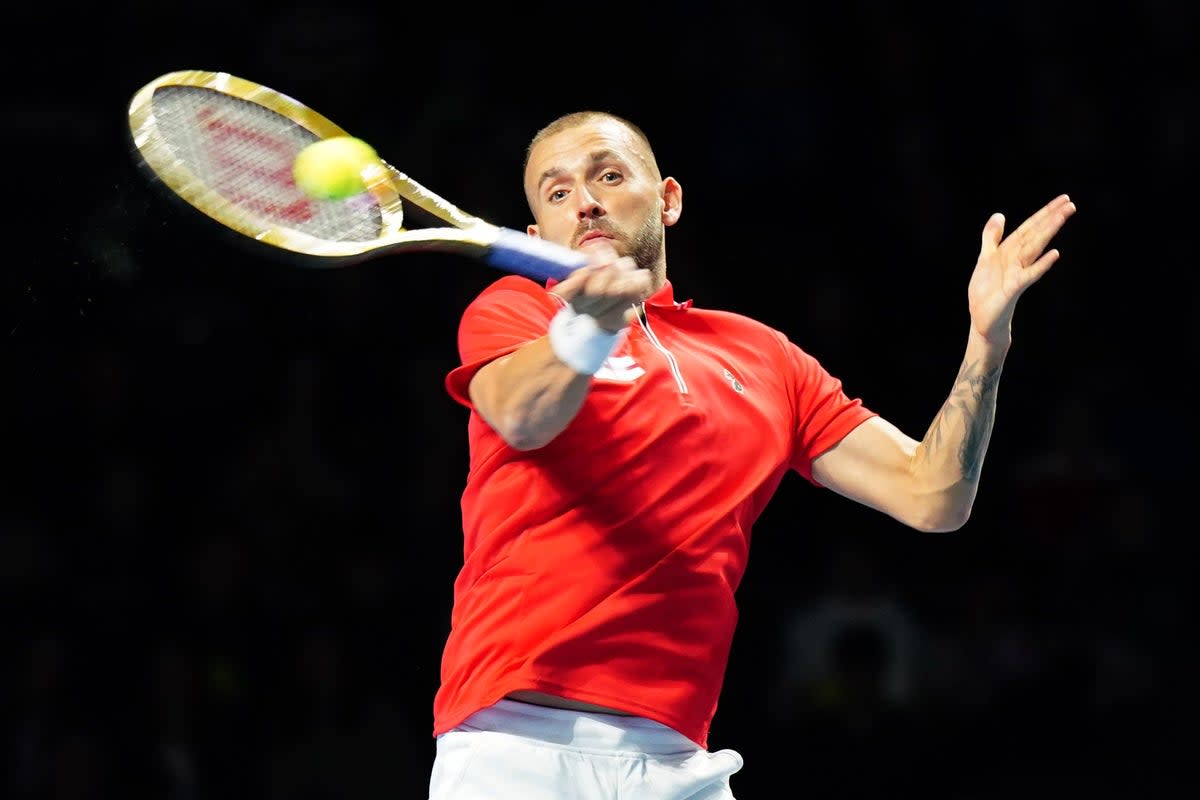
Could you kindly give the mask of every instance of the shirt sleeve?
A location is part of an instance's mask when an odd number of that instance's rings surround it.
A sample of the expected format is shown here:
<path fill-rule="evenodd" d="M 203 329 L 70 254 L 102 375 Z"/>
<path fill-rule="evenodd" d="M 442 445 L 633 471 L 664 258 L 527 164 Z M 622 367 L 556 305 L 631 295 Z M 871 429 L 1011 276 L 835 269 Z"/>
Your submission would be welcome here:
<path fill-rule="evenodd" d="M 829 373 L 818 360 L 789 341 L 787 345 L 796 375 L 796 387 L 794 396 L 796 425 L 790 467 L 814 484 L 821 485 L 812 477 L 812 461 L 835 445 L 854 428 L 878 414 L 864 406 L 860 398 L 849 396 L 844 390 L 842 381 Z"/>
<path fill-rule="evenodd" d="M 464 311 L 458 330 L 458 345 L 460 365 L 449 372 L 445 380 L 445 387 L 452 398 L 468 408 L 472 407 L 467 389 L 476 372 L 488 363 L 546 334 L 551 318 L 561 305 L 544 287 L 526 278 L 514 275 L 500 278 L 483 291 Z"/>

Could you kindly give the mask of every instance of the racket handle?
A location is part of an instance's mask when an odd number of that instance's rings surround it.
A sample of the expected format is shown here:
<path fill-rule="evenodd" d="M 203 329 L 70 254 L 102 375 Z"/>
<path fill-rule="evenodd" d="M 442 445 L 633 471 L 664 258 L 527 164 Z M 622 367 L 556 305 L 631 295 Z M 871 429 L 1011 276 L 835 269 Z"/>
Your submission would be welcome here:
<path fill-rule="evenodd" d="M 588 263 L 586 256 L 567 247 L 511 229 L 501 228 L 496 240 L 488 250 L 485 260 L 496 267 L 540 280 L 554 279 L 562 280 L 572 272 Z"/>

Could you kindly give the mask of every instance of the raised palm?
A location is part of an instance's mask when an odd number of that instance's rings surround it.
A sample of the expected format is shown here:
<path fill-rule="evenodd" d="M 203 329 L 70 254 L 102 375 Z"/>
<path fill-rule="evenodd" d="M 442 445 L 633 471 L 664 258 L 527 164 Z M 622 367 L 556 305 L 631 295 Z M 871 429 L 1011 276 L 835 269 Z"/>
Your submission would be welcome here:
<path fill-rule="evenodd" d="M 1047 245 L 1076 210 L 1076 206 L 1065 193 L 1052 200 L 1028 218 L 1008 235 L 1004 236 L 1005 219 L 1001 213 L 992 214 L 983 229 L 980 253 L 968 287 L 968 301 L 972 324 L 978 333 L 989 341 L 1003 343 L 1008 340 L 1013 312 L 1021 294 L 1044 275 L 1059 258 L 1058 249 L 1046 249 Z"/>

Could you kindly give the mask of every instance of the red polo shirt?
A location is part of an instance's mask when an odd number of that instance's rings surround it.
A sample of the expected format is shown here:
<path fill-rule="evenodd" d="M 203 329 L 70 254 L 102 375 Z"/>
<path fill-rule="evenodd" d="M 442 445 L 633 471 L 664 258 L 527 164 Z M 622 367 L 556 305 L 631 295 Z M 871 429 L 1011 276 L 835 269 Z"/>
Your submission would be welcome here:
<path fill-rule="evenodd" d="M 646 320 L 634 322 L 624 343 L 595 378 L 584 406 L 562 434 L 540 449 L 522 453 L 508 446 L 474 411 L 468 421 L 470 466 L 462 501 L 465 561 L 454 586 L 454 607 L 434 709 L 434 735 L 450 730 L 475 711 L 518 689 L 534 690 L 623 710 L 667 725 L 706 748 L 738 615 L 734 594 L 745 571 L 751 527 L 789 468 L 811 480 L 811 461 L 873 415 L 815 360 L 777 331 L 744 316 L 675 302 L 669 282 L 645 304 Z M 459 330 L 460 366 L 449 373 L 445 384 L 452 397 L 470 409 L 467 385 L 478 368 L 544 334 L 563 301 L 526 277 L 504 276 L 489 286 L 464 311 Z"/>

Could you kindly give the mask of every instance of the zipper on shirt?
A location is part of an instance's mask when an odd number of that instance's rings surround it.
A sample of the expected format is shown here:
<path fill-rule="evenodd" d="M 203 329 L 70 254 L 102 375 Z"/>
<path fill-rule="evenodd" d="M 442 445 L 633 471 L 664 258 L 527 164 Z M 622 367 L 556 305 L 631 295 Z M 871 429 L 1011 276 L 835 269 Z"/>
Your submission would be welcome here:
<path fill-rule="evenodd" d="M 660 341 L 650 327 L 645 310 L 645 303 L 637 303 L 637 317 L 639 323 L 652 345 L 666 358 L 677 385 L 678 391 L 682 394 L 689 394 L 688 389 L 680 370 L 678 363 L 674 356 Z"/>

